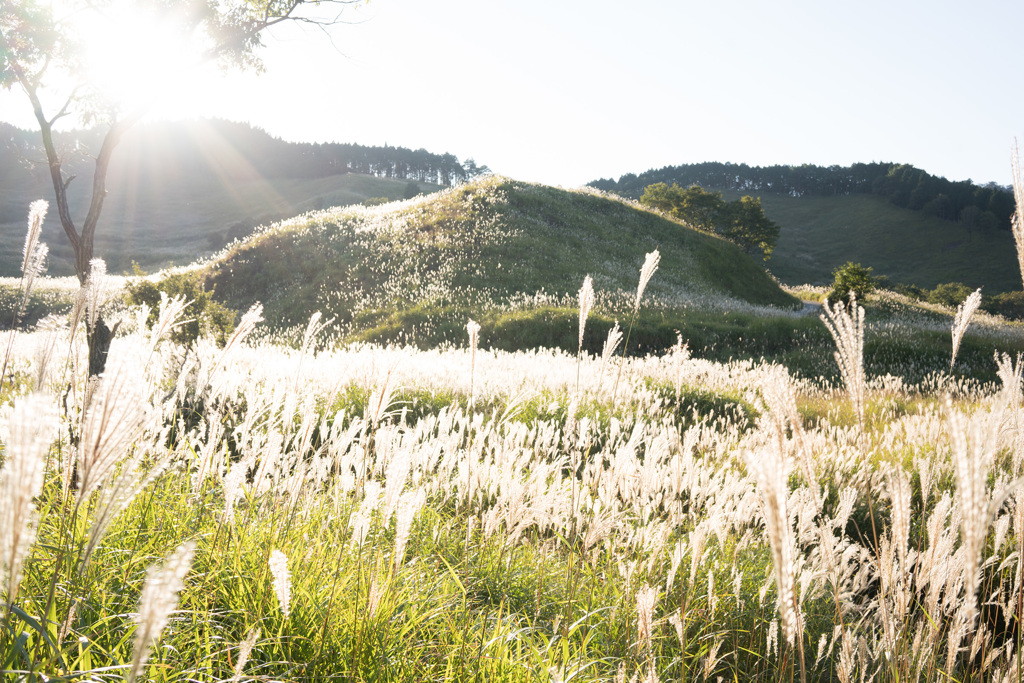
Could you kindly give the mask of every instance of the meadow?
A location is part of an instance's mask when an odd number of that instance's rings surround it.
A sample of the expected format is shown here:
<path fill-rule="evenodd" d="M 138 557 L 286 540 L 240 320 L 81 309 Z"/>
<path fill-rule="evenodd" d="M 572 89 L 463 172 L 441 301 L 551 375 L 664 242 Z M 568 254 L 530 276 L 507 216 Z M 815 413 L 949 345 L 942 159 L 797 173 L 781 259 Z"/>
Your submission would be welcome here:
<path fill-rule="evenodd" d="M 170 341 L 170 333 L 188 314 L 184 300 L 164 298 L 152 324 L 148 309 L 107 309 L 120 323 L 105 373 L 98 381 L 85 378 L 83 328 L 101 304 L 102 287 L 93 286 L 70 317 L 51 317 L 10 335 L 10 362 L 0 396 L 3 627 L 0 633 L 0 667 L 15 680 L 320 680 L 703 681 L 1020 680 L 1024 566 L 1018 540 L 1024 533 L 1022 368 L 1019 357 L 983 353 L 1021 350 L 1020 329 L 996 319 L 912 308 L 895 296 L 826 312 L 823 321 L 765 308 L 758 318 L 816 325 L 811 346 L 831 365 L 827 374 L 796 373 L 775 360 L 713 358 L 714 342 L 692 349 L 681 334 L 674 345 L 638 355 L 628 317 L 608 330 L 588 279 L 566 324 L 577 351 L 481 348 L 479 324 L 468 320 L 462 343 L 435 347 L 330 342 L 318 313 L 291 345 L 258 339 L 262 308 L 250 308 L 222 348 L 206 337 L 187 347 Z M 643 319 L 645 287 L 658 265 L 648 254 L 637 292 L 616 292 Z M 871 372 L 871 346 L 902 374 Z"/>

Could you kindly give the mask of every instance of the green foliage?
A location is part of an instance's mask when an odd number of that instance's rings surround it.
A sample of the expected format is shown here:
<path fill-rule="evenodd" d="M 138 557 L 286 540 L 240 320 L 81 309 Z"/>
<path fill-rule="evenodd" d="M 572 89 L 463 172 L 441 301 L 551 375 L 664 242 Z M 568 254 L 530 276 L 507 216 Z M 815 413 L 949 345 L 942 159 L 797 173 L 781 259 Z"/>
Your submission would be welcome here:
<path fill-rule="evenodd" d="M 19 322 L 20 329 L 29 329 L 45 317 L 52 315 L 62 316 L 70 312 L 73 306 L 73 292 L 67 289 L 47 287 L 45 278 L 40 278 L 33 289 Z M 0 330 L 9 329 L 21 302 L 22 292 L 17 284 L 0 284 Z"/>
<path fill-rule="evenodd" d="M 1004 318 L 1016 320 L 1024 320 L 1024 292 L 1018 291 L 1001 293 L 987 299 L 987 301 L 983 301 L 982 308 L 990 313 L 1003 316 Z"/>
<path fill-rule="evenodd" d="M 944 305 L 954 308 L 960 305 L 974 290 L 961 282 L 941 283 L 931 290 L 925 289 L 917 286 L 898 283 L 891 288 L 896 292 L 902 294 L 914 300 Z M 994 315 L 999 315 L 1009 320 L 1024 320 L 1024 292 L 1018 291 L 1002 292 L 992 296 L 983 296 L 981 309 Z"/>
<path fill-rule="evenodd" d="M 759 199 L 746 196 L 730 203 L 723 199 L 721 193 L 707 191 L 696 184 L 684 189 L 674 183 L 671 187 L 661 182 L 647 187 L 639 200 L 642 204 L 669 214 L 698 230 L 719 234 L 738 245 L 748 253 L 761 253 L 765 262 L 769 259 L 779 236 L 780 227 L 765 216 Z"/>
<path fill-rule="evenodd" d="M 892 204 L 962 223 L 960 230 L 977 228 L 1009 230 L 1014 204 L 1012 191 L 993 183 L 979 186 L 969 181 L 950 181 L 909 165 L 888 162 L 856 163 L 847 167 L 837 166 L 824 167 L 808 164 L 797 166 L 778 165 L 763 167 L 726 163 L 707 162 L 653 169 L 640 174 L 627 173 L 618 180 L 602 179 L 589 183 L 600 189 L 631 197 L 639 197 L 646 187 L 654 183 L 696 184 L 729 192 L 740 192 L 754 189 L 765 194 L 792 198 L 833 197 L 860 194 L 885 198 Z"/>
<path fill-rule="evenodd" d="M 150 309 L 149 324 L 157 320 L 162 293 L 170 299 L 181 295 L 190 304 L 186 310 L 189 318 L 172 332 L 172 338 L 175 342 L 187 345 L 191 344 L 200 336 L 213 336 L 219 345 L 223 345 L 234 328 L 237 312 L 228 308 L 214 298 L 204 287 L 197 275 L 193 272 L 169 275 L 156 282 L 143 278 L 144 273 L 135 266 L 136 278 L 126 284 L 126 303 L 131 306 L 147 305 Z"/>
<path fill-rule="evenodd" d="M 945 283 L 937 285 L 927 296 L 927 301 L 934 304 L 938 304 L 948 306 L 955 308 L 964 302 L 965 300 L 974 290 L 963 283 L 955 282 L 953 283 Z"/>
<path fill-rule="evenodd" d="M 848 262 L 833 271 L 833 284 L 828 296 L 828 301 L 832 304 L 839 302 L 847 302 L 852 294 L 861 301 L 876 288 L 876 279 L 871 275 L 873 268 L 863 266 L 859 263 Z"/>
<path fill-rule="evenodd" d="M 743 196 L 739 200 L 726 203 L 721 231 L 724 236 L 742 247 L 749 253 L 762 253 L 764 261 L 768 261 L 780 236 L 780 226 L 767 218 L 759 200 L 749 196 Z"/>

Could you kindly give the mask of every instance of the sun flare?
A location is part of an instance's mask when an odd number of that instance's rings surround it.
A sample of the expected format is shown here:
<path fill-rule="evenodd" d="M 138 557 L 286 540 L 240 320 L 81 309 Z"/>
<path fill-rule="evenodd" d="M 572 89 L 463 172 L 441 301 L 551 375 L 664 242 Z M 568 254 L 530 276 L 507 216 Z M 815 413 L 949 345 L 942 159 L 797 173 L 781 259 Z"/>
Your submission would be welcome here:
<path fill-rule="evenodd" d="M 189 28 L 180 21 L 154 7 L 127 0 L 118 0 L 100 10 L 84 13 L 75 19 L 83 45 L 82 66 L 86 79 L 116 106 L 130 109 L 139 106 L 159 106 L 171 100 L 180 105 L 189 96 L 188 83 L 194 78 L 204 46 L 200 32 Z"/>

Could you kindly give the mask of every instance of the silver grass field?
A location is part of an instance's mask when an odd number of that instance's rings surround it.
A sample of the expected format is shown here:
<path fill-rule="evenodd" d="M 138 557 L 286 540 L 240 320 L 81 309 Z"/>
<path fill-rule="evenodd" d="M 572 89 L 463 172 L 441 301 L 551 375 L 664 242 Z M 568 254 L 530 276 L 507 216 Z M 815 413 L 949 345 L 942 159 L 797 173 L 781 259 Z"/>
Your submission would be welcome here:
<path fill-rule="evenodd" d="M 294 347 L 258 341 L 262 310 L 254 305 L 222 348 L 205 338 L 186 350 L 167 337 L 188 314 L 185 301 L 165 298 L 152 326 L 148 310 L 124 310 L 103 377 L 87 379 L 84 328 L 105 303 L 98 277 L 70 317 L 4 336 L 6 374 L 0 387 L 0 667 L 10 680 L 711 681 L 1021 681 L 1024 650 L 1024 400 L 1021 359 L 996 353 L 997 383 L 964 382 L 952 371 L 913 385 L 896 376 L 868 377 L 864 370 L 865 310 L 855 301 L 823 309 L 842 383 L 834 387 L 797 378 L 769 361 L 719 363 L 692 357 L 684 338 L 660 356 L 629 357 L 629 318 L 612 330 L 600 356 L 582 352 L 595 287 L 588 277 L 579 291 L 579 353 L 538 350 L 507 353 L 478 348 L 479 325 L 468 319 L 465 346 L 430 350 L 363 345 L 326 349 L 318 314 Z M 946 327 L 952 369 L 960 341 L 978 327 L 971 299 Z M 680 409 L 680 397 L 695 389 L 729 399 L 738 410 Z M 634 317 L 659 264 L 656 251 L 644 261 L 632 303 Z M 988 321 L 995 338 L 1020 332 Z M 25 268 L 38 276 L 27 242 Z"/>

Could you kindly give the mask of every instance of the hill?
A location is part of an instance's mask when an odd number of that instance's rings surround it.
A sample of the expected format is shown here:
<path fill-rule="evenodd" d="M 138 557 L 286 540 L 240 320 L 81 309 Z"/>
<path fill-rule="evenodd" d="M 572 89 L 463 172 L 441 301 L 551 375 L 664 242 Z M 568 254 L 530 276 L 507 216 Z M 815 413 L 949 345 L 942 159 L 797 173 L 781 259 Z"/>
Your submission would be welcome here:
<path fill-rule="evenodd" d="M 973 290 L 982 286 L 986 295 L 1021 290 L 1021 279 L 1012 234 L 1001 230 L 968 230 L 961 224 L 940 219 L 922 212 L 894 206 L 881 198 L 867 195 L 792 197 L 766 194 L 759 196 L 766 215 L 781 226 L 779 241 L 768 265 L 773 274 L 787 284 L 809 283 L 823 285 L 831 282 L 833 269 L 850 260 L 873 267 L 876 275 L 885 275 L 891 283 L 904 283 L 930 289 L 941 283 L 962 282 Z M 739 197 L 740 193 L 722 192 L 728 198 Z"/>
<path fill-rule="evenodd" d="M 233 239 L 249 234 L 254 227 L 315 209 L 379 199 L 396 200 L 420 192 L 435 191 L 447 183 L 458 182 L 481 170 L 471 159 L 462 164 L 454 155 L 392 147 L 369 147 L 347 144 L 299 144 L 282 141 L 248 125 L 218 121 L 152 123 L 130 131 L 114 155 L 108 178 L 108 193 L 96 239 L 96 253 L 107 261 L 109 272 L 129 272 L 133 260 L 149 271 L 211 254 Z M 0 277 L 18 275 L 28 207 L 36 199 L 53 197 L 50 179 L 35 134 L 0 123 Z M 57 143 L 66 156 L 65 170 L 76 177 L 68 187 L 72 215 L 80 221 L 88 207 L 93 162 L 84 151 L 98 148 L 98 130 L 63 133 Z M 57 276 L 73 274 L 71 251 L 54 211 L 44 226 L 43 240 L 50 246 L 50 273 Z"/>
<path fill-rule="evenodd" d="M 661 318 L 679 317 L 686 308 L 742 308 L 751 304 L 791 308 L 799 303 L 780 289 L 765 271 L 733 244 L 698 232 L 629 203 L 588 191 L 569 191 L 492 176 L 442 192 L 380 207 L 354 207 L 315 212 L 277 224 L 230 248 L 199 270 L 207 288 L 233 309 L 244 310 L 257 300 L 264 304 L 266 318 L 282 327 L 302 326 L 315 310 L 335 319 L 346 334 L 367 330 L 376 339 L 440 341 L 457 332 L 462 340 L 467 315 L 479 316 L 498 310 L 510 316 L 523 309 L 572 306 L 585 275 L 592 275 L 600 306 L 608 317 L 621 317 L 632 308 L 640 266 L 646 253 L 659 248 L 662 266 L 644 294 L 646 308 L 661 311 Z"/>
<path fill-rule="evenodd" d="M 706 189 L 721 191 L 728 200 L 745 195 L 760 197 L 766 216 L 781 226 L 780 237 L 768 267 L 782 281 L 789 284 L 825 284 L 831 281 L 831 270 L 847 261 L 861 262 L 895 282 L 931 288 L 942 282 L 963 282 L 972 288 L 983 287 L 988 295 L 1022 288 L 1008 218 L 1014 207 L 1011 190 L 990 184 L 981 187 L 968 181 L 951 182 L 906 165 L 886 163 L 856 164 L 849 167 L 788 166 L 750 167 L 743 164 L 704 163 L 670 167 L 622 176 L 619 180 L 595 180 L 590 185 L 636 199 L 647 185 L 659 182 L 700 185 Z"/>

